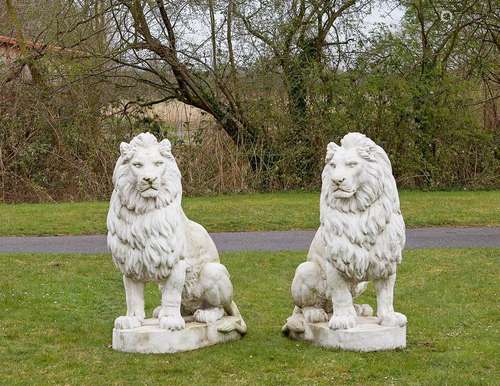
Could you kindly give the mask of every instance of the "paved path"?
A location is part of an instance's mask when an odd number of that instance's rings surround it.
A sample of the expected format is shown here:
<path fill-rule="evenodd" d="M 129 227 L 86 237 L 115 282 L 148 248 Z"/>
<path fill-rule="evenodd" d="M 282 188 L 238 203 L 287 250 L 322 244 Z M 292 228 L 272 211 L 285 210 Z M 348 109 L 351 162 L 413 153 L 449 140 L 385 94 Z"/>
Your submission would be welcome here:
<path fill-rule="evenodd" d="M 462 227 L 448 228 L 424 228 L 407 230 L 407 249 L 424 248 L 440 248 L 487 247 L 500 247 L 500 227 L 482 227 L 466 228 Z M 211 234 L 217 245 L 219 251 L 243 251 L 247 250 L 262 251 L 295 250 L 307 250 L 314 235 L 314 231 L 286 231 L 284 232 L 243 232 L 215 233 Z M 44 237 L 0 237 L 0 252 L 47 252 L 70 253 L 107 253 L 105 236 L 99 235 L 93 236 L 66 236 Z"/>

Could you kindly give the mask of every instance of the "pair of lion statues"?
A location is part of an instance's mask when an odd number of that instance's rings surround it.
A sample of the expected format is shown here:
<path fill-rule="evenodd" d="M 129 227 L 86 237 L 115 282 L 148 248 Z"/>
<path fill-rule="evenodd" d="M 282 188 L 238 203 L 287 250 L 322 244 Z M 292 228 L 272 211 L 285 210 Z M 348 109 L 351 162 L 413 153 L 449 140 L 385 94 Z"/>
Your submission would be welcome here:
<path fill-rule="evenodd" d="M 160 328 L 171 330 L 183 330 L 187 317 L 203 323 L 214 323 L 226 315 L 234 316 L 232 324 L 223 326 L 226 332 L 235 330 L 244 335 L 247 328 L 233 299 L 233 289 L 228 271 L 220 262 L 215 244 L 204 228 L 186 217 L 181 206 L 182 190 L 181 175 L 171 151 L 170 142 L 165 139 L 159 142 L 151 133 L 142 133 L 127 143 L 120 144 L 120 156 L 115 167 L 113 177 L 114 190 L 112 194 L 107 221 L 108 233 L 107 240 L 115 264 L 122 273 L 126 296 L 127 313 L 115 320 L 115 329 L 128 329 L 141 326 L 145 319 L 144 302 L 144 287 L 146 282 L 158 282 L 161 293 L 161 304 L 154 310 L 153 317 L 158 318 Z M 364 135 L 350 132 L 342 140 L 340 146 L 330 142 L 327 148 L 325 167 L 323 171 L 320 205 L 320 226 L 311 244 L 307 260 L 297 268 L 291 289 L 295 309 L 283 329 L 284 333 L 304 330 L 304 323 L 329 322 L 330 329 L 347 329 L 356 326 L 356 315 L 371 315 L 372 309 L 367 305 L 355 305 L 352 300 L 366 289 L 367 281 L 373 281 L 377 297 L 377 315 L 380 324 L 388 326 L 402 326 L 406 324 L 406 316 L 393 310 L 393 295 L 397 264 L 401 262 L 402 252 L 405 242 L 405 228 L 400 209 L 398 194 L 389 159 L 383 149 Z"/>

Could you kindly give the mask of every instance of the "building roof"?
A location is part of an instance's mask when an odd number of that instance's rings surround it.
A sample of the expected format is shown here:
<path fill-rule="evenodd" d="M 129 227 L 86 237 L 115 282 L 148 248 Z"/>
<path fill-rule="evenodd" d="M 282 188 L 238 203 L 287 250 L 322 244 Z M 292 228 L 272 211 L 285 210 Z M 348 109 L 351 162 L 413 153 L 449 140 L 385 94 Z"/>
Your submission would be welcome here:
<path fill-rule="evenodd" d="M 9 46 L 18 48 L 19 46 L 18 40 L 12 37 L 0 35 L 0 45 Z M 43 45 L 38 43 L 34 43 L 30 41 L 26 41 L 25 43 L 27 47 L 31 48 L 32 49 L 43 49 L 46 47 Z"/>
<path fill-rule="evenodd" d="M 63 52 L 66 54 L 82 56 L 84 54 L 80 51 L 61 47 L 57 46 L 38 43 L 34 42 L 30 40 L 26 40 L 25 43 L 26 47 L 33 50 L 41 50 L 39 51 L 47 50 L 53 52 Z M 17 39 L 9 36 L 0 35 L 0 46 L 7 46 L 18 49 L 21 48 Z"/>

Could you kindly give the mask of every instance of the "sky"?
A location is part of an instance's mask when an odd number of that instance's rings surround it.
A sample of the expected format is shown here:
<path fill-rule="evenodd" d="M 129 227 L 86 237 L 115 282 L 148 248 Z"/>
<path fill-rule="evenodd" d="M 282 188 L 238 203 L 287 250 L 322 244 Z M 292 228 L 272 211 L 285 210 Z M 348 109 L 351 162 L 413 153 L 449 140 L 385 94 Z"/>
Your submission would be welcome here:
<path fill-rule="evenodd" d="M 402 18 L 404 14 L 404 9 L 401 7 L 388 6 L 388 5 L 375 7 L 374 5 L 372 13 L 365 19 L 365 27 L 367 32 L 374 28 L 378 23 L 383 23 L 391 27 L 391 29 L 396 29 L 400 24 Z"/>
<path fill-rule="evenodd" d="M 375 28 L 377 24 L 382 23 L 388 26 L 393 30 L 395 30 L 400 26 L 401 20 L 404 14 L 404 10 L 402 6 L 397 7 L 387 4 L 389 2 L 383 1 L 385 2 L 378 2 L 378 4 L 373 6 L 371 14 L 364 19 L 363 26 L 367 34 L 370 31 Z M 192 24 L 190 26 L 190 30 L 185 31 L 185 39 L 186 39 L 194 43 L 200 43 L 206 40 L 209 35 L 209 28 L 206 22 L 201 23 L 199 20 L 192 20 Z M 216 18 L 221 20 L 224 18 L 221 14 L 216 16 Z"/>

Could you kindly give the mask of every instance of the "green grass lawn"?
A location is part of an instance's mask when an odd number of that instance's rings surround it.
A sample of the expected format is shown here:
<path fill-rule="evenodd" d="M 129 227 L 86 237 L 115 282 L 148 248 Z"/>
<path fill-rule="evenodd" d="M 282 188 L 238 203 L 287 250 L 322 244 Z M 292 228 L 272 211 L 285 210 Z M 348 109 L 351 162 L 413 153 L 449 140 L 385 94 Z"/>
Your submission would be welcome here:
<path fill-rule="evenodd" d="M 319 223 L 319 192 L 286 192 L 279 193 L 223 195 L 206 197 L 189 197 L 184 199 L 183 205 L 188 216 L 204 225 L 210 232 L 225 231 L 249 231 L 315 229 Z M 458 226 L 491 226 L 500 225 L 500 191 L 460 192 L 430 192 L 402 191 L 401 196 L 403 214 L 408 227 L 437 226 L 443 225 Z M 105 233 L 108 202 L 76 202 L 78 203 L 0 205 L 0 235 L 35 235 L 88 234 Z"/>
<path fill-rule="evenodd" d="M 243 340 L 190 352 L 171 355 L 148 355 L 117 353 L 110 348 L 113 319 L 124 312 L 124 296 L 120 275 L 113 267 L 109 255 L 0 255 L 0 362 L 0 384 L 117 384 L 154 384 L 303 385 L 348 383 L 361 385 L 416 384 L 494 384 L 498 378 L 499 333 L 498 282 L 500 275 L 500 249 L 408 250 L 398 273 L 396 308 L 408 316 L 408 348 L 394 352 L 364 353 L 330 351 L 302 342 L 292 341 L 280 335 L 280 328 L 292 310 L 289 289 L 294 270 L 304 258 L 303 253 L 248 253 L 224 254 L 222 258 L 230 271 L 236 292 L 236 299 L 249 327 L 249 333 Z M 156 288 L 150 284 L 147 296 L 147 308 L 150 312 L 159 300 Z M 361 300 L 375 305 L 372 288 Z"/>

